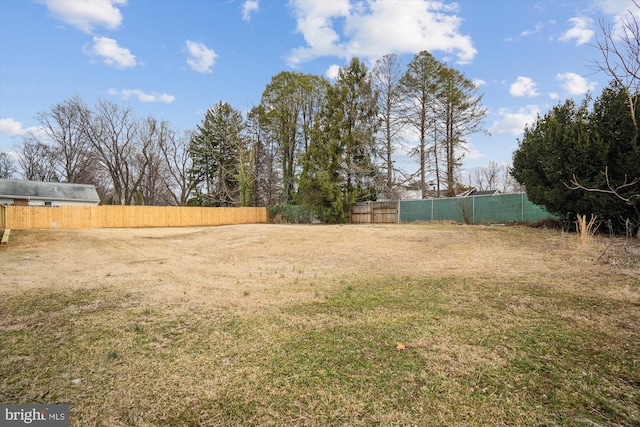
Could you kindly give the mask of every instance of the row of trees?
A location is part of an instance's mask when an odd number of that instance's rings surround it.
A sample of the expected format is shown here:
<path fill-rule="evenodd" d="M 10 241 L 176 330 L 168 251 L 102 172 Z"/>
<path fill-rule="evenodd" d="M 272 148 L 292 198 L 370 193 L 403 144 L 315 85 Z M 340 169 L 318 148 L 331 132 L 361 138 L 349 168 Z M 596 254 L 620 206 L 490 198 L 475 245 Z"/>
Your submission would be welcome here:
<path fill-rule="evenodd" d="M 223 101 L 208 109 L 203 120 L 195 130 L 179 134 L 165 121 L 136 117 L 132 110 L 101 99 L 91 109 L 77 95 L 38 115 L 42 131 L 25 140 L 18 151 L 19 162 L 25 178 L 96 184 L 104 202 L 123 204 L 194 204 L 207 206 L 301 204 L 326 221 L 342 222 L 354 202 L 396 197 L 399 185 L 410 185 L 420 190 L 422 197 L 455 194 L 460 182 L 457 175 L 466 137 L 481 130 L 486 111 L 475 85 L 459 72 L 424 51 L 415 55 L 404 71 L 396 55 L 385 55 L 369 70 L 357 57 L 341 70 L 333 83 L 320 76 L 284 71 L 273 77 L 263 92 L 260 103 L 244 115 Z M 570 99 L 558 105 L 526 129 L 514 156 L 510 175 L 525 187 L 530 199 L 571 223 L 578 213 L 592 213 L 626 230 L 640 227 L 640 125 L 640 30 L 637 15 L 640 5 L 634 0 L 632 9 L 615 30 L 601 23 L 602 34 L 596 44 L 603 57 L 592 65 L 612 78 L 612 82 L 593 103 L 590 96 L 578 105 Z M 396 167 L 394 160 L 405 142 L 403 134 L 419 141 L 411 151 L 419 166 L 414 173 Z M 494 162 L 476 173 L 477 185 L 493 189 L 501 171 Z M 10 176 L 16 169 L 7 153 L 0 153 L 0 177 Z M 504 182 L 510 176 L 502 171 Z"/>
<path fill-rule="evenodd" d="M 300 203 L 326 221 L 343 221 L 351 205 L 357 202 L 382 198 L 395 198 L 399 184 L 413 183 L 426 198 L 429 186 L 434 187 L 438 196 L 444 188 L 453 195 L 458 185 L 457 173 L 464 150 L 465 137 L 481 130 L 485 112 L 475 85 L 456 70 L 438 61 L 427 51 L 416 55 L 403 74 L 397 55 L 386 55 L 370 70 L 356 57 L 340 70 L 333 84 L 321 76 L 292 72 L 282 72 L 274 76 L 263 92 L 260 104 L 250 110 L 245 120 L 237 110 L 222 101 L 210 109 L 194 134 L 190 147 L 196 200 L 201 204 L 225 204 L 237 201 L 254 204 Z M 394 160 L 406 134 L 418 134 L 420 143 L 412 154 L 418 159 L 418 171 L 412 174 L 395 167 Z"/>
<path fill-rule="evenodd" d="M 301 204 L 328 221 L 342 221 L 353 202 L 396 197 L 399 185 L 414 185 L 427 198 L 429 188 L 437 190 L 432 194 L 455 193 L 459 184 L 458 173 L 466 136 L 482 130 L 482 121 L 486 113 L 475 85 L 458 71 L 437 60 L 426 51 L 415 55 L 404 72 L 396 55 L 386 55 L 370 70 L 357 57 L 341 70 L 333 83 L 321 76 L 292 72 L 282 72 L 273 77 L 263 92 L 260 103 L 244 115 L 226 102 L 219 102 L 209 109 L 196 129 L 180 134 L 166 121 L 136 117 L 131 109 L 101 99 L 91 108 L 78 95 L 68 99 L 37 115 L 41 131 L 24 140 L 18 151 L 19 164 L 26 179 L 96 184 L 105 203 L 123 204 L 194 204 L 207 206 Z M 396 155 L 406 142 L 403 135 L 418 135 L 419 145 L 410 153 L 417 159 L 418 169 L 414 174 L 395 166 Z M 0 170 L 12 172 L 6 154 L 0 157 Z"/>
<path fill-rule="evenodd" d="M 188 176 L 190 161 L 184 147 L 188 145 L 190 134 L 178 135 L 172 130 L 168 122 L 149 117 L 143 119 L 136 117 L 131 109 L 100 99 L 91 110 L 79 96 L 74 96 L 37 115 L 40 125 L 39 132 L 31 135 L 23 141 L 18 150 L 18 162 L 24 178 L 29 180 L 95 184 L 103 202 L 128 205 L 135 204 L 160 205 L 186 203 L 190 193 L 191 183 Z M 6 177 L 15 171 L 6 152 L 2 158 Z"/>

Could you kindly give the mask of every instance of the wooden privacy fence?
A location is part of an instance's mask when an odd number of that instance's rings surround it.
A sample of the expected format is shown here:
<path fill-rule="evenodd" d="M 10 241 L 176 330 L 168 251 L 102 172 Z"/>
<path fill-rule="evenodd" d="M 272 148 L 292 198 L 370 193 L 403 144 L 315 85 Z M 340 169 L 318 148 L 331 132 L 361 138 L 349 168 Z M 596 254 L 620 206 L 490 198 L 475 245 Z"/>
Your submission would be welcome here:
<path fill-rule="evenodd" d="M 0 228 L 13 229 L 71 229 L 94 228 L 127 228 L 150 227 L 206 226 L 257 223 L 267 223 L 267 209 L 263 207 L 227 207 L 215 208 L 193 207 L 159 206 L 70 206 L 48 207 L 22 206 L 0 206 Z"/>
<path fill-rule="evenodd" d="M 351 223 L 369 223 L 373 224 L 378 223 L 398 223 L 398 202 L 366 202 L 354 205 L 351 209 Z"/>

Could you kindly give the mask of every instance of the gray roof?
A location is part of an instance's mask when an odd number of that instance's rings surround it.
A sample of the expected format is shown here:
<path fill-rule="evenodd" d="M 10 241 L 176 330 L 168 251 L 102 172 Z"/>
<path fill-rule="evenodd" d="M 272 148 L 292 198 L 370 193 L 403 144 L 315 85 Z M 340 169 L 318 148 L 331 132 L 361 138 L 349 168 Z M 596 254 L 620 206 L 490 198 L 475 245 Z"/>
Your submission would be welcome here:
<path fill-rule="evenodd" d="M 466 197 L 475 196 L 492 195 L 496 195 L 500 193 L 500 191 L 498 190 L 478 190 L 474 188 L 471 188 L 471 189 L 464 192 L 458 195 L 457 197 Z"/>
<path fill-rule="evenodd" d="M 83 201 L 95 203 L 98 203 L 100 200 L 94 185 L 61 183 L 57 182 L 45 182 L 18 180 L 0 179 L 0 198 L 26 199 L 49 200 Z"/>

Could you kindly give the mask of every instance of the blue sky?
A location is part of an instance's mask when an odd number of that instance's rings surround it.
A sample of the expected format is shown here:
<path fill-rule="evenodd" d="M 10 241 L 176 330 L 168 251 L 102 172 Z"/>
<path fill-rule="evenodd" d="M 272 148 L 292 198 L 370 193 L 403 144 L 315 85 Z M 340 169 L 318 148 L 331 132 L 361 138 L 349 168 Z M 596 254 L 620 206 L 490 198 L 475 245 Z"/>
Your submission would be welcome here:
<path fill-rule="evenodd" d="M 600 21 L 613 26 L 627 10 L 639 11 L 631 0 L 475 0 L 446 1 L 396 0 L 71 0 L 1 0 L 0 5 L 0 151 L 12 151 L 28 132 L 37 132 L 36 114 L 76 94 L 91 105 L 101 98 L 132 107 L 137 115 L 169 120 L 177 130 L 193 129 L 201 121 L 207 108 L 222 100 L 243 111 L 258 103 L 265 87 L 278 72 L 288 70 L 334 77 L 337 68 L 345 65 L 355 55 L 371 65 L 384 54 L 397 53 L 405 66 L 418 51 L 427 50 L 477 82 L 489 112 L 484 125 L 490 134 L 470 136 L 463 167 L 467 170 L 493 162 L 509 163 L 525 125 L 566 98 L 582 99 L 587 90 L 598 95 L 609 79 L 602 73 L 594 73 L 589 64 L 601 54 L 593 45 L 600 30 Z"/>

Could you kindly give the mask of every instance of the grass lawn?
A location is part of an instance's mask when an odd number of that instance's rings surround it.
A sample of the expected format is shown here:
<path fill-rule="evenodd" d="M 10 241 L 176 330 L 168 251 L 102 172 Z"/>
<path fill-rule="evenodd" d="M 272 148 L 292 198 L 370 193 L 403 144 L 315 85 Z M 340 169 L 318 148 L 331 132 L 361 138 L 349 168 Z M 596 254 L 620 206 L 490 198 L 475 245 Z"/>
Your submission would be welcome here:
<path fill-rule="evenodd" d="M 60 289 L 49 286 L 0 292 L 0 403 L 70 403 L 71 425 L 140 426 L 170 425 L 189 426 L 307 425 L 312 426 L 430 425 L 579 426 L 640 426 L 640 276 L 637 263 L 623 269 L 611 254 L 629 248 L 608 248 L 607 256 L 598 258 L 606 241 L 589 248 L 576 247 L 577 237 L 554 232 L 512 227 L 415 226 L 411 234 L 431 238 L 446 230 L 447 239 L 487 239 L 478 257 L 492 257 L 491 248 L 507 238 L 513 251 L 547 262 L 538 275 L 516 271 L 499 272 L 440 268 L 431 271 L 385 268 L 386 274 L 331 274 L 329 264 L 305 270 L 304 262 L 254 269 L 253 280 L 270 284 L 260 294 L 261 303 L 252 309 L 242 304 L 257 292 L 245 285 L 246 276 L 230 278 L 238 284 L 237 303 L 182 306 L 148 298 L 148 289 L 137 285 L 135 277 L 115 285 L 110 274 L 102 274 L 90 284 Z M 10 260 L 7 250 L 0 262 Z"/>

